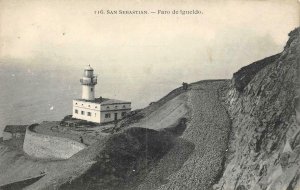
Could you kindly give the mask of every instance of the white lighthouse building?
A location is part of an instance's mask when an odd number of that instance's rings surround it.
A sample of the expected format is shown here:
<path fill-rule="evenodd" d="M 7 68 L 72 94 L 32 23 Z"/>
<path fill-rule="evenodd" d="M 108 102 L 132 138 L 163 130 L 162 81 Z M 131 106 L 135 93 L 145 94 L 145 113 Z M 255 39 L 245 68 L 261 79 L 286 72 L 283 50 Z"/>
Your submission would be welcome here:
<path fill-rule="evenodd" d="M 99 97 L 100 98 L 95 98 L 95 86 L 97 83 L 97 76 L 94 75 L 94 71 L 92 67 L 88 66 L 84 69 L 83 77 L 79 80 L 82 86 L 82 95 L 81 99 L 77 99 L 73 100 L 73 118 L 84 120 L 97 123 L 103 123 L 110 122 L 121 119 L 129 112 L 131 111 L 131 102 L 127 101 L 118 100 Z"/>

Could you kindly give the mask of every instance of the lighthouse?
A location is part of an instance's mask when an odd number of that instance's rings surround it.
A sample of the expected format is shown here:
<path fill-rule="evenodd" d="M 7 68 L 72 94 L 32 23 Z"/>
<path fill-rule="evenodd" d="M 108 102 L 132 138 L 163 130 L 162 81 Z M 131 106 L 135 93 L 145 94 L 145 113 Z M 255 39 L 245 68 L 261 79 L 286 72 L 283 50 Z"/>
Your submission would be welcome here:
<path fill-rule="evenodd" d="M 82 86 L 82 99 L 89 100 L 95 100 L 95 86 L 97 83 L 97 76 L 96 76 L 92 73 L 94 72 L 93 68 L 89 65 L 85 68 L 84 67 L 84 72 L 83 76 L 80 80 L 80 82 Z"/>
<path fill-rule="evenodd" d="M 78 119 L 96 123 L 105 123 L 114 122 L 123 118 L 131 111 L 131 102 L 129 101 L 118 100 L 99 97 L 100 98 L 95 98 L 95 86 L 97 83 L 97 76 L 94 75 L 94 69 L 89 65 L 84 68 L 84 72 L 82 77 L 80 79 L 80 83 L 82 87 L 82 94 L 81 99 L 73 99 L 73 113 L 72 117 Z"/>

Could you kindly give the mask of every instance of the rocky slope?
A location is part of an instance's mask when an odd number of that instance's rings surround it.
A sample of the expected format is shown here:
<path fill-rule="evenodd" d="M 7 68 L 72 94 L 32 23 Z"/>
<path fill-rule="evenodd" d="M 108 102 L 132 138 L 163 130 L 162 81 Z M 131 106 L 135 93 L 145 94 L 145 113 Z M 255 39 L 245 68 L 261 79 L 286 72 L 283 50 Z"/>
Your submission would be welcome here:
<path fill-rule="evenodd" d="M 232 128 L 229 153 L 225 171 L 218 184 L 214 185 L 214 189 L 261 190 L 285 190 L 300 189 L 300 136 L 300 127 L 295 118 L 295 105 L 294 97 L 296 96 L 297 80 L 297 69 L 299 69 L 299 43 L 300 41 L 299 28 L 292 31 L 289 35 L 290 37 L 282 53 L 252 64 L 238 71 L 233 77 L 231 87 L 224 98 L 228 106 L 229 113 L 232 119 Z"/>

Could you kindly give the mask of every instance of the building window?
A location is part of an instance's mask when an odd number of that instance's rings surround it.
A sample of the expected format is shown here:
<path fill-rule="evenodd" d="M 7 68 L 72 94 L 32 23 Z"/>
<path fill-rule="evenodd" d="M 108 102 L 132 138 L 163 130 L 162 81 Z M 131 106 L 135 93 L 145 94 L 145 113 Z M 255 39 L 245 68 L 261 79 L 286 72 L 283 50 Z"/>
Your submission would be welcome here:
<path fill-rule="evenodd" d="M 75 113 L 78 114 L 78 110 L 76 109 L 75 108 Z"/>
<path fill-rule="evenodd" d="M 87 112 L 87 115 L 90 116 L 91 116 L 91 112 Z"/>
<path fill-rule="evenodd" d="M 118 108 L 118 106 L 115 106 L 115 108 Z"/>
<path fill-rule="evenodd" d="M 86 113 L 83 111 L 81 111 L 81 115 L 84 115 Z"/>
<path fill-rule="evenodd" d="M 87 106 L 90 107 L 90 105 Z"/>
<path fill-rule="evenodd" d="M 126 112 L 122 112 L 121 114 L 123 118 L 124 117 L 126 116 Z"/>
<path fill-rule="evenodd" d="M 108 106 L 105 108 L 109 109 L 111 107 Z"/>
<path fill-rule="evenodd" d="M 77 105 L 77 103 L 74 104 Z"/>
<path fill-rule="evenodd" d="M 97 108 L 97 106 L 94 107 Z"/>
<path fill-rule="evenodd" d="M 110 118 L 111 116 L 111 114 L 110 113 L 106 113 L 105 116 L 105 118 Z"/>
<path fill-rule="evenodd" d="M 125 104 L 124 106 L 123 104 L 123 108 L 126 108 Z"/>
<path fill-rule="evenodd" d="M 91 88 L 91 92 L 93 92 L 93 88 Z"/>

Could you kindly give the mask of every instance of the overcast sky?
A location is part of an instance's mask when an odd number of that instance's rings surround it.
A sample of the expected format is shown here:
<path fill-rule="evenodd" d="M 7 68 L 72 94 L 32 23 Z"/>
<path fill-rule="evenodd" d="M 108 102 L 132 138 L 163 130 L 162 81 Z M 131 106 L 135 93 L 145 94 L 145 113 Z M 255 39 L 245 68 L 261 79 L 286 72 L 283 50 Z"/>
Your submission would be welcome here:
<path fill-rule="evenodd" d="M 136 93 L 142 93 L 146 88 L 151 88 L 151 84 L 156 83 L 155 89 L 160 84 L 175 86 L 183 81 L 192 82 L 203 79 L 220 78 L 231 78 L 232 74 L 241 67 L 259 59 L 280 52 L 283 48 L 288 38 L 288 33 L 299 25 L 299 7 L 296 0 L 286 1 L 208 1 L 179 1 L 149 2 L 140 0 L 136 1 L 105 1 L 61 0 L 57 1 L 35 0 L 20 1 L 14 0 L 0 0 L 0 67 L 6 64 L 14 64 L 29 67 L 65 67 L 71 71 L 78 71 L 88 64 L 94 67 L 102 82 L 103 91 L 107 92 L 110 88 L 118 88 L 121 93 L 125 94 L 128 88 L 133 86 L 137 88 Z M 200 15 L 95 15 L 94 10 L 145 10 L 149 11 L 166 10 L 200 10 L 204 13 Z"/>

